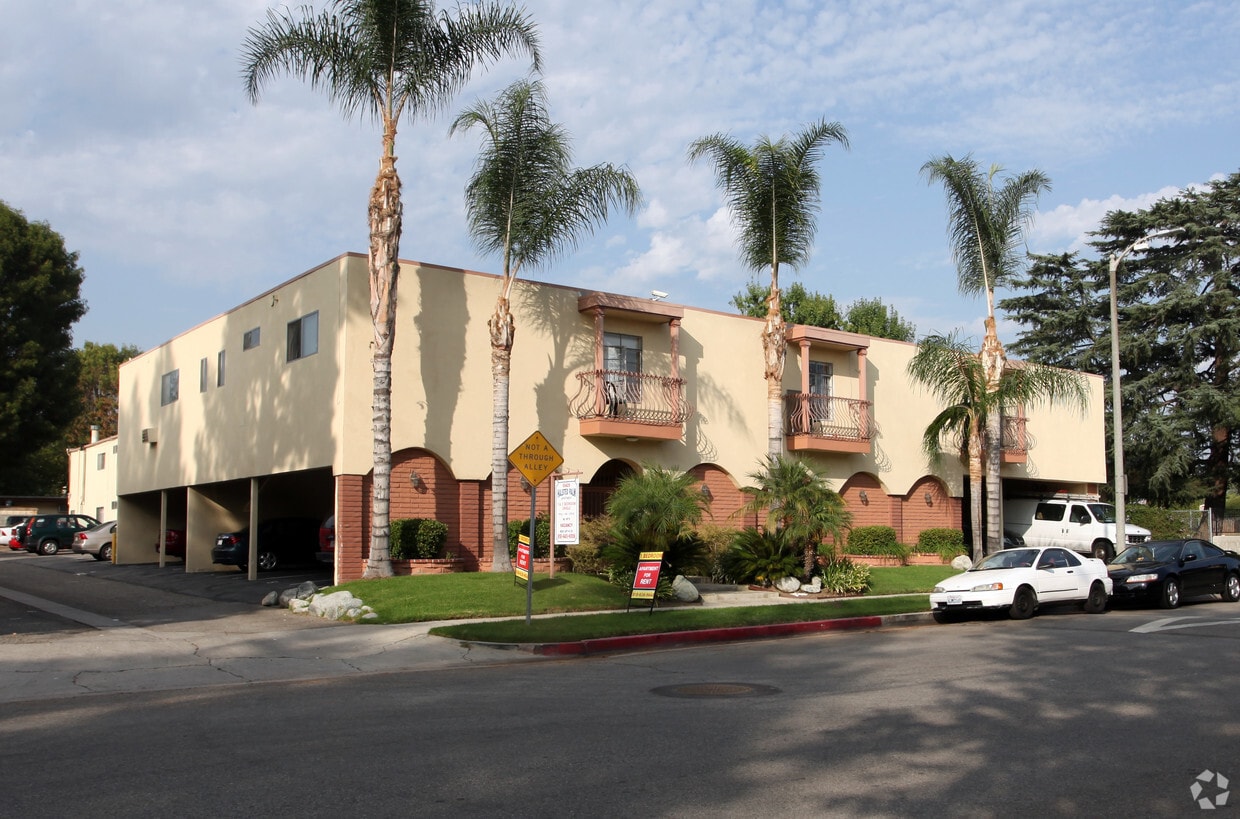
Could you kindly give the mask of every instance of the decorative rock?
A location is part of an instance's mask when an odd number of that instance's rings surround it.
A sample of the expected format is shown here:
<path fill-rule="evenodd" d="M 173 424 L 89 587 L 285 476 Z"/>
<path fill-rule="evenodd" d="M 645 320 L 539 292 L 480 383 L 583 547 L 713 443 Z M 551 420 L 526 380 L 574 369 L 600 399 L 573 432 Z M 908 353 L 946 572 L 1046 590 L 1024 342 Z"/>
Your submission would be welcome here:
<path fill-rule="evenodd" d="M 286 601 L 280 599 L 281 595 L 273 590 L 263 597 L 261 605 L 267 607 L 273 607 L 279 605 L 287 605 Z"/>
<path fill-rule="evenodd" d="M 347 591 L 341 591 L 328 594 L 316 594 L 311 598 L 308 609 L 309 613 L 328 619 L 337 620 L 346 615 L 349 609 L 359 607 L 363 603 Z"/>
<path fill-rule="evenodd" d="M 309 601 L 300 599 L 295 599 L 289 602 L 290 611 L 294 613 L 305 613 L 309 610 L 310 603 Z"/>
<path fill-rule="evenodd" d="M 959 555 L 951 561 L 951 567 L 959 571 L 968 571 L 973 565 L 971 558 L 966 555 Z"/>
<path fill-rule="evenodd" d="M 800 591 L 801 587 L 800 580 L 795 577 L 788 576 L 779 579 L 775 584 L 777 589 L 782 592 L 789 593 Z"/>
<path fill-rule="evenodd" d="M 683 602 L 697 602 L 700 598 L 700 594 L 695 585 L 682 575 L 679 575 L 674 578 L 672 585 L 672 589 L 676 599 Z"/>
<path fill-rule="evenodd" d="M 822 581 L 821 577 L 816 575 L 812 580 L 812 582 L 807 584 L 802 584 L 800 587 L 800 591 L 808 593 L 817 594 L 822 591 Z"/>

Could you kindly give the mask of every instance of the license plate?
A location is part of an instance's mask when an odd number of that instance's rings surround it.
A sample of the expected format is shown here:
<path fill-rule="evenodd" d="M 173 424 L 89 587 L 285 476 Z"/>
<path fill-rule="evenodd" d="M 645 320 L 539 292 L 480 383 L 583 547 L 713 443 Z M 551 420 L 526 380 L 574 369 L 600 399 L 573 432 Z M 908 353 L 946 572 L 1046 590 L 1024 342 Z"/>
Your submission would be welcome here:
<path fill-rule="evenodd" d="M 962 595 L 948 595 L 947 600 L 947 605 L 951 606 L 962 605 Z"/>

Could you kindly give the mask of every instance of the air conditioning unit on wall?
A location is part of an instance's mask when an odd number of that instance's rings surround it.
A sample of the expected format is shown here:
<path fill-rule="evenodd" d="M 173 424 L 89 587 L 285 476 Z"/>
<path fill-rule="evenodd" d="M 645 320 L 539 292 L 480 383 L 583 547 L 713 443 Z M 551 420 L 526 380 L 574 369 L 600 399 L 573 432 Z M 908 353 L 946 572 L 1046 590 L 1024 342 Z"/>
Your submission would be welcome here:
<path fill-rule="evenodd" d="M 158 440 L 157 429 L 153 428 L 144 428 L 141 432 L 141 439 L 144 444 L 156 444 Z"/>

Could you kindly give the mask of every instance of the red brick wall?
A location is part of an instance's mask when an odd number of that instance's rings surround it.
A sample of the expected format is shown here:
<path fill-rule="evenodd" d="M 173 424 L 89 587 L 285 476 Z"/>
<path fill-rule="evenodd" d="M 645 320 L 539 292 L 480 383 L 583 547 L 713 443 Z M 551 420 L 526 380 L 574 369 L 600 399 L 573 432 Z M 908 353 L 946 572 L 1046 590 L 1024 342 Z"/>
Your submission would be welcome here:
<path fill-rule="evenodd" d="M 918 537 L 923 530 L 935 528 L 961 528 L 961 503 L 959 499 L 949 497 L 941 482 L 934 478 L 927 476 L 918 481 L 904 498 L 899 499 L 899 506 L 902 511 L 902 526 L 896 529 L 901 543 L 916 545 Z M 928 493 L 931 502 L 925 501 Z"/>
<path fill-rule="evenodd" d="M 358 475 L 341 475 L 336 477 L 337 508 L 335 526 L 335 544 L 337 581 L 342 582 L 361 578 L 364 570 L 365 557 L 369 550 L 370 481 L 367 477 Z"/>

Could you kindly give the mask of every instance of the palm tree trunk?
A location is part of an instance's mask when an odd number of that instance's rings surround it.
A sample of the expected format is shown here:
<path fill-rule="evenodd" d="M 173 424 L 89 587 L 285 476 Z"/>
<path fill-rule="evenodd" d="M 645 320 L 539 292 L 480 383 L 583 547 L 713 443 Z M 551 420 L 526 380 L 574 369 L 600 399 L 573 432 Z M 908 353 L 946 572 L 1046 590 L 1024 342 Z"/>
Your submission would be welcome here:
<path fill-rule="evenodd" d="M 394 343 L 397 287 L 399 270 L 399 247 L 402 223 L 402 208 L 399 177 L 396 171 L 394 151 L 395 122 L 388 122 L 384 130 L 384 152 L 369 204 L 370 249 L 369 254 L 370 308 L 374 330 L 372 419 L 373 425 L 373 483 L 370 551 L 363 578 L 392 577 L 390 555 L 391 391 L 391 360 Z"/>
<path fill-rule="evenodd" d="M 987 413 L 984 439 L 986 500 L 986 516 L 985 521 L 986 549 L 988 553 L 1002 549 L 1002 534 L 1001 507 L 1002 494 L 1001 467 L 1002 407 L 992 405 Z M 999 385 L 1006 362 L 1003 346 L 997 336 L 995 321 L 992 313 L 986 320 L 986 329 L 981 352 L 983 371 L 986 382 L 987 393 L 992 395 L 999 389 Z"/>
<path fill-rule="evenodd" d="M 492 570 L 496 572 L 512 572 L 507 536 L 509 405 L 511 353 L 515 331 L 506 291 L 498 298 L 494 314 L 488 324 L 491 335 L 491 356 L 493 384 L 492 516 Z"/>
<path fill-rule="evenodd" d="M 768 455 L 773 458 L 781 457 L 784 447 L 782 411 L 783 399 L 783 377 L 786 353 L 786 325 L 782 316 L 777 276 L 773 267 L 771 292 L 768 297 L 768 311 L 762 337 L 764 356 L 764 373 L 767 383 L 768 415 Z"/>
<path fill-rule="evenodd" d="M 982 499 L 983 465 L 982 451 L 983 447 L 983 433 L 976 422 L 970 425 L 968 448 L 968 467 L 970 486 L 970 515 L 972 530 L 972 558 L 975 564 L 985 556 Z"/>

